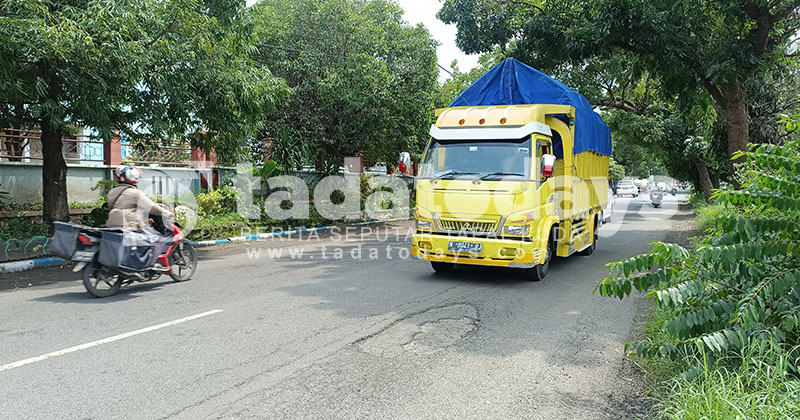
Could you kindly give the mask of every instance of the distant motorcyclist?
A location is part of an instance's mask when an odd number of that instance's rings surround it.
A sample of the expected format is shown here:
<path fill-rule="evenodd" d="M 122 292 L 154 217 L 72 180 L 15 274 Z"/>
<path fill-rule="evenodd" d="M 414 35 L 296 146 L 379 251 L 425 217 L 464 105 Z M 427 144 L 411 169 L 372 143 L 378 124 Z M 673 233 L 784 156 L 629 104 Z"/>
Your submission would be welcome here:
<path fill-rule="evenodd" d="M 163 221 L 173 216 L 171 212 L 155 203 L 136 187 L 141 176 L 141 170 L 133 166 L 127 165 L 121 165 L 113 171 L 113 177 L 119 184 L 109 191 L 108 200 L 109 215 L 107 225 L 109 227 L 137 231 L 147 231 L 150 227 L 149 219 L 153 220 L 155 229 L 162 235 L 170 234 Z"/>
<path fill-rule="evenodd" d="M 651 188 L 650 191 L 650 197 L 653 207 L 658 208 L 660 208 L 663 198 L 663 191 L 660 189 L 656 187 L 657 188 Z"/>

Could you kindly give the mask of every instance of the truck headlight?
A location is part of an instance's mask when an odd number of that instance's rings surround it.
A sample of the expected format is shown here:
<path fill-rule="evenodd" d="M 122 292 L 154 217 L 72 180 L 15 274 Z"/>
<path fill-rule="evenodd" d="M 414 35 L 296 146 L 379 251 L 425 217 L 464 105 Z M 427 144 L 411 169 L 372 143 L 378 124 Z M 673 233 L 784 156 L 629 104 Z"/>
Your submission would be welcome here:
<path fill-rule="evenodd" d="M 518 226 L 505 226 L 503 230 L 504 235 L 513 236 L 521 236 L 519 237 L 527 236 L 530 228 L 529 225 L 522 225 Z"/>
<path fill-rule="evenodd" d="M 418 230 L 429 231 L 433 231 L 433 222 L 431 221 L 416 220 L 416 229 Z"/>

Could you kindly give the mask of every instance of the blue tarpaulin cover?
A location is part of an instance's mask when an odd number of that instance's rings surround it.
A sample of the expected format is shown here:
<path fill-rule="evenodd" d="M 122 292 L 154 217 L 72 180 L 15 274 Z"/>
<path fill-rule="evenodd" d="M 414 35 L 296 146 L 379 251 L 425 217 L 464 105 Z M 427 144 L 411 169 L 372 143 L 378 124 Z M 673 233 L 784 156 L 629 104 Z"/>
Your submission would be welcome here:
<path fill-rule="evenodd" d="M 574 155 L 587 151 L 593 151 L 601 155 L 610 156 L 612 152 L 612 142 L 609 128 L 602 119 L 593 109 L 585 97 L 552 78 L 515 59 L 508 58 L 484 75 L 468 88 L 452 103 L 450 107 L 465 106 L 513 105 L 536 104 L 570 105 L 576 108 Z"/>

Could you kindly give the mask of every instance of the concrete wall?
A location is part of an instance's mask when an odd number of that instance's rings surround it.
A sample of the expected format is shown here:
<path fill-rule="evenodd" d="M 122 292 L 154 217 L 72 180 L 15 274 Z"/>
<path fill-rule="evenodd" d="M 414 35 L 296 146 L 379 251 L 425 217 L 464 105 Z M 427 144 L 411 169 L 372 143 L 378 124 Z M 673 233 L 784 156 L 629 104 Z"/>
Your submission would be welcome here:
<path fill-rule="evenodd" d="M 142 167 L 143 175 L 139 185 L 142 190 L 149 194 L 170 196 L 190 191 L 194 193 L 202 189 L 201 175 L 207 179 L 206 185 L 211 184 L 212 176 L 212 169 L 175 168 L 164 167 Z M 42 168 L 40 163 L 1 162 L 0 167 L 0 191 L 9 192 L 13 202 L 21 204 L 42 202 Z M 68 165 L 67 180 L 68 200 L 72 202 L 79 201 L 95 201 L 98 197 L 100 192 L 91 190 L 98 182 L 104 179 L 111 179 L 111 172 L 113 168 L 105 165 Z M 227 174 L 219 178 L 228 178 L 227 170 L 220 169 Z"/>

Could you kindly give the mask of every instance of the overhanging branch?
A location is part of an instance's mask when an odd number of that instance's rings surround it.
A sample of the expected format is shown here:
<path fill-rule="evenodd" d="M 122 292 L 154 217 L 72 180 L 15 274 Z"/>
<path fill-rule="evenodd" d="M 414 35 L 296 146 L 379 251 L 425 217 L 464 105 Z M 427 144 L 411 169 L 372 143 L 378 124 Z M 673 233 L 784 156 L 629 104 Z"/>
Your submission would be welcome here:
<path fill-rule="evenodd" d="M 543 13 L 544 13 L 544 9 L 540 6 L 531 2 L 523 0 L 505 0 L 506 3 L 508 3 L 527 6 L 532 7 L 538 10 Z"/>

